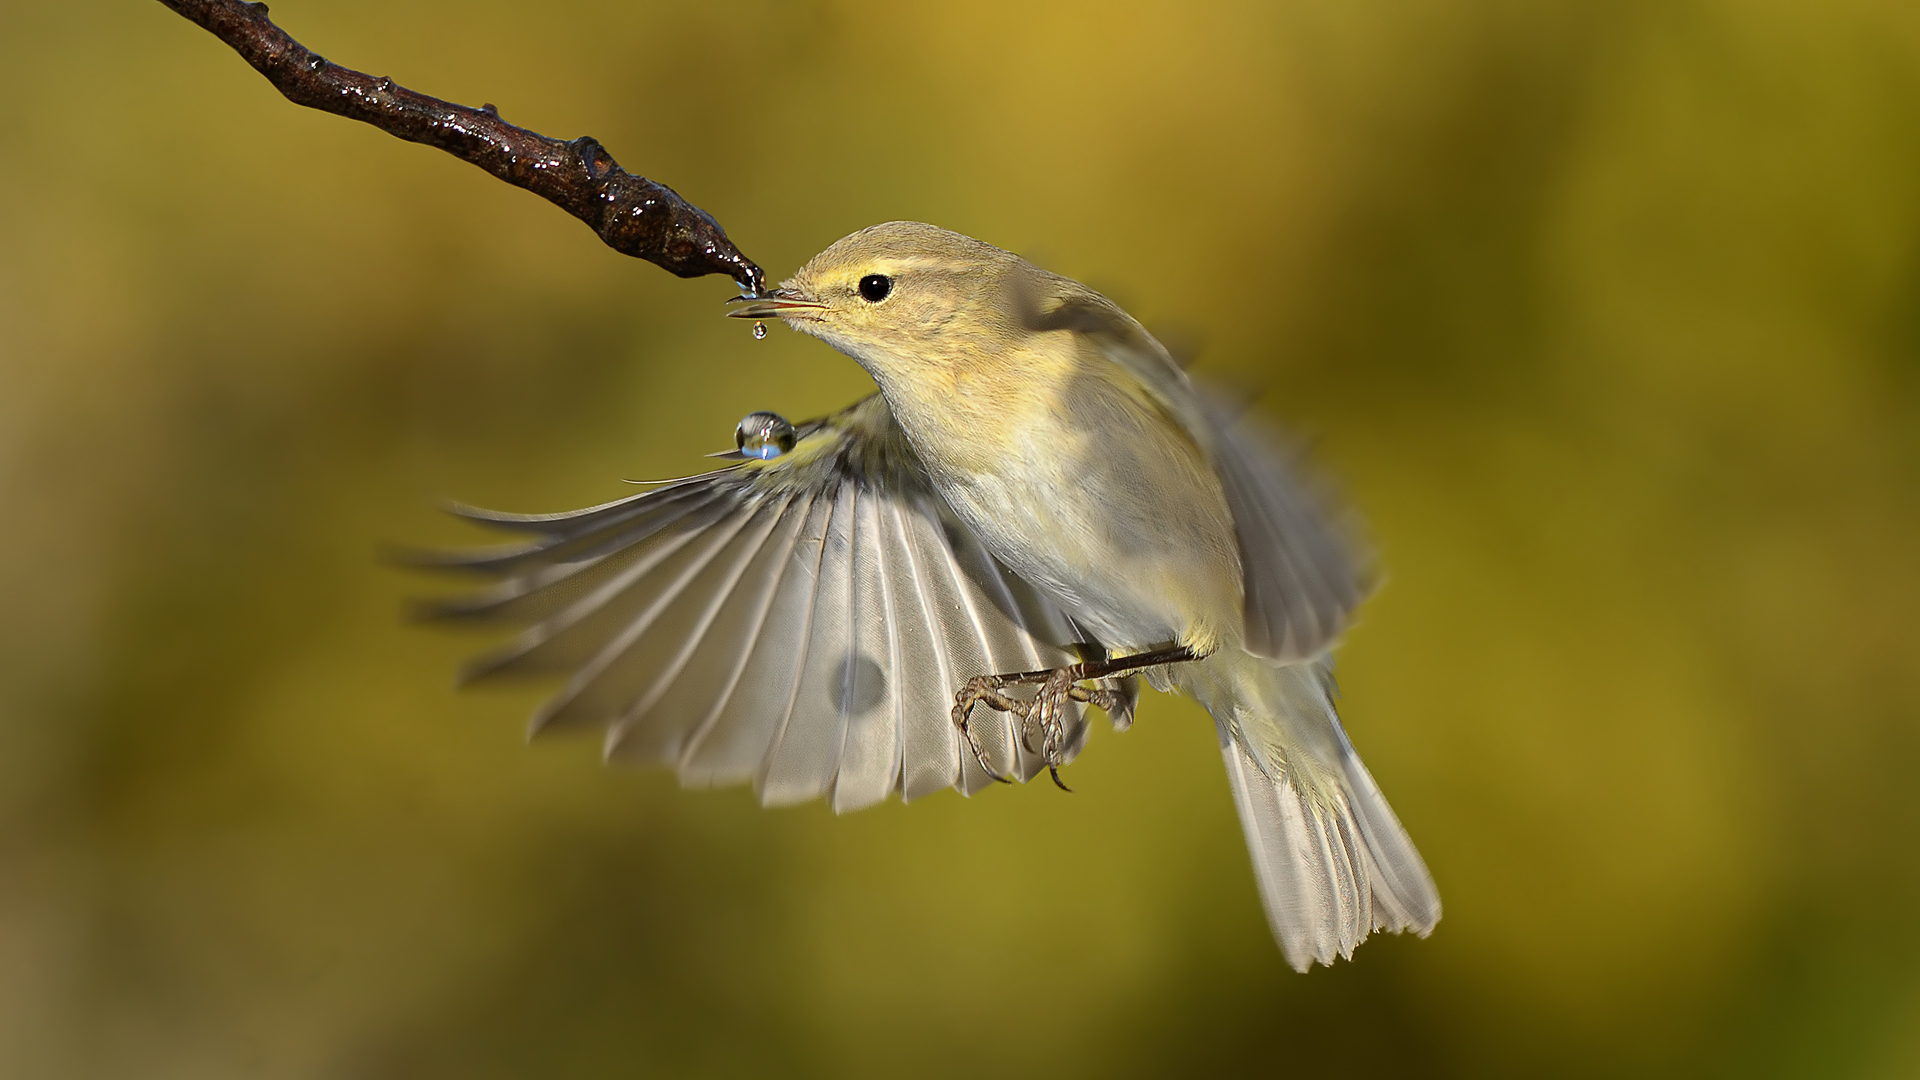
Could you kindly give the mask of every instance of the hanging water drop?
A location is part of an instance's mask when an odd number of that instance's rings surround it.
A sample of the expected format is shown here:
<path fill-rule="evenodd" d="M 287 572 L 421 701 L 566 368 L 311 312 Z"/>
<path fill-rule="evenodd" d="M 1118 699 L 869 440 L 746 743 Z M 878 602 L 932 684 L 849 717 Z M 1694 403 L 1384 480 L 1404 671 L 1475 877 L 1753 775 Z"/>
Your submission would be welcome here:
<path fill-rule="evenodd" d="M 736 427 L 736 446 L 742 456 L 764 460 L 775 458 L 791 450 L 795 441 L 795 431 L 791 423 L 776 413 L 762 411 L 748 414 Z"/>
<path fill-rule="evenodd" d="M 763 321 L 756 320 L 753 324 L 752 329 L 752 335 L 755 340 L 764 340 L 767 335 L 767 330 Z"/>

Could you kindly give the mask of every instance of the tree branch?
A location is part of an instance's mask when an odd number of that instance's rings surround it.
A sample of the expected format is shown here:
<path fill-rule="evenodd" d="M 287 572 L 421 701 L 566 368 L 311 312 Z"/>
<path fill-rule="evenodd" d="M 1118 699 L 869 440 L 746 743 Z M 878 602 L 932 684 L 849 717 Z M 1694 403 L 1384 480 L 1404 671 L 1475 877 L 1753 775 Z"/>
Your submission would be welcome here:
<path fill-rule="evenodd" d="M 591 136 L 564 142 L 506 123 L 491 104 L 475 109 L 443 101 L 332 63 L 299 44 L 269 20 L 267 5 L 239 0 L 159 0 L 228 44 L 292 102 L 370 124 L 396 137 L 437 147 L 510 183 L 536 193 L 589 225 L 607 245 L 625 254 L 646 259 L 683 278 L 723 273 L 756 294 L 764 284 L 763 271 L 736 248 L 715 220 L 664 185 L 626 172 Z"/>

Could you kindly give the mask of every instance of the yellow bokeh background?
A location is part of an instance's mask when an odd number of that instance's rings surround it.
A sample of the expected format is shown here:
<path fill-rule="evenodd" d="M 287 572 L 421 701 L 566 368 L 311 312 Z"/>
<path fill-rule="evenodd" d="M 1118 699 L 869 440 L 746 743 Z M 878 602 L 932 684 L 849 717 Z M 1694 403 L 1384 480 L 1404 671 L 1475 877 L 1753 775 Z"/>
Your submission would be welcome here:
<path fill-rule="evenodd" d="M 456 693 L 450 672 L 486 640 L 402 623 L 402 600 L 434 585 L 380 563 L 381 547 L 478 539 L 433 509 L 443 496 L 510 510 L 558 510 L 622 495 L 622 480 L 688 472 L 754 408 L 810 417 L 868 391 L 860 369 L 813 340 L 721 320 L 722 279 L 683 281 L 612 252 L 560 211 L 444 155 L 287 102 L 215 40 L 155 2 L 0 4 L 0 1073 L 10 1076 L 417 1077 L 704 1075 L 1920 1075 L 1920 7 L 1873 0 L 1076 5 L 275 0 L 279 24 L 329 58 L 565 138 L 585 133 L 711 212 L 775 279 L 856 227 L 913 217 L 979 236 L 1107 291 L 1185 354 L 1304 435 L 1368 520 L 1389 577 L 1341 655 L 1352 735 L 1428 860 L 1448 906 L 1431 939 L 1375 939 L 1339 968 L 1295 976 L 1268 938 L 1208 723 L 1191 704 L 1151 695 L 1131 733 L 1095 732 L 1063 795 L 1042 784 L 835 816 L 823 806 L 762 812 L 747 791 L 685 792 L 663 773 L 603 769 L 593 740 L 523 741 L 537 691 Z"/>

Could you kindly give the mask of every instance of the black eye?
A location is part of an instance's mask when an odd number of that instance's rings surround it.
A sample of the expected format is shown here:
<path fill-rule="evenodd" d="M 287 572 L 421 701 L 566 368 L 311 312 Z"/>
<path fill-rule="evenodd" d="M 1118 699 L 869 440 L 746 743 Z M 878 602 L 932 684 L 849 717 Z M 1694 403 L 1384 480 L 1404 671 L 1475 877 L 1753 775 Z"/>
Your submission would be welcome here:
<path fill-rule="evenodd" d="M 870 303 L 877 303 L 885 299 L 890 293 L 893 283 L 889 276 L 874 274 L 865 276 L 858 282 L 858 290 L 861 296 Z"/>

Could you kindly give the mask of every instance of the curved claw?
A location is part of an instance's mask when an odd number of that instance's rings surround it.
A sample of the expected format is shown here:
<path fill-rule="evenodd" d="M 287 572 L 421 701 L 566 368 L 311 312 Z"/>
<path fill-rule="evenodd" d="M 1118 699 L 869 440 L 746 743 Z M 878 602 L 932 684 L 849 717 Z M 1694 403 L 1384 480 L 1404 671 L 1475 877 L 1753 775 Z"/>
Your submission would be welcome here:
<path fill-rule="evenodd" d="M 1018 735 L 1019 744 L 1033 754 L 1032 736 L 1038 731 L 1043 737 L 1042 753 L 1055 786 L 1070 793 L 1057 771 L 1064 762 L 1066 727 L 1060 719 L 1068 701 L 1086 702 L 1107 711 L 1119 730 L 1130 726 L 1139 688 L 1134 674 L 1144 668 L 1197 660 L 1205 656 L 1186 646 L 1170 646 L 1137 654 L 1084 661 L 1057 669 L 973 677 L 956 695 L 951 718 L 984 772 L 997 782 L 1012 783 L 989 767 L 985 753 L 967 723 L 974 705 L 983 702 L 997 710 L 1018 715 L 1023 722 Z M 1004 692 L 1009 684 L 1041 684 L 1031 700 L 1013 698 Z"/>

